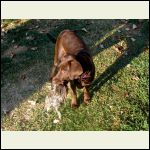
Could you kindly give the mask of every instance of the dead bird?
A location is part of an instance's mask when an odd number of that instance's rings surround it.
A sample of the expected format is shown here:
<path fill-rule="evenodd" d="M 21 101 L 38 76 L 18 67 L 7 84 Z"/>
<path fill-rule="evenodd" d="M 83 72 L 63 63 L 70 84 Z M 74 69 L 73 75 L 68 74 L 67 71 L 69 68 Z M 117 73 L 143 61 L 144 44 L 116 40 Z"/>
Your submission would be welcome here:
<path fill-rule="evenodd" d="M 44 109 L 45 110 L 48 112 L 50 109 L 54 109 L 56 112 L 58 116 L 58 119 L 56 119 L 53 121 L 54 123 L 57 122 L 55 123 L 59 122 L 60 119 L 61 121 L 61 114 L 59 110 L 58 110 L 60 106 L 60 104 L 61 104 L 63 100 L 61 99 L 63 98 L 58 95 L 54 95 L 52 96 L 46 96 L 45 100 L 45 104 Z"/>
<path fill-rule="evenodd" d="M 57 113 L 58 117 L 58 119 L 56 119 L 52 122 L 54 123 L 58 123 L 61 119 L 61 114 L 59 110 L 59 108 L 64 101 L 65 100 L 65 96 L 66 88 L 63 86 L 58 86 L 54 85 L 51 89 L 51 93 L 50 91 L 49 95 L 47 95 L 45 99 L 45 103 L 44 110 L 46 110 L 48 112 L 49 110 L 53 110 Z"/>

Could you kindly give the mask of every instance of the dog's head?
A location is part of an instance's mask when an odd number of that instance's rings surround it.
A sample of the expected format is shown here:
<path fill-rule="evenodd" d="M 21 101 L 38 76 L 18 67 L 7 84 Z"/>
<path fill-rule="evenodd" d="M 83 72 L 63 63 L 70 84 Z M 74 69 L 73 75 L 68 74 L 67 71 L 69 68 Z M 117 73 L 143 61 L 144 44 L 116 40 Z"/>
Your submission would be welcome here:
<path fill-rule="evenodd" d="M 64 85 L 65 83 L 65 82 L 76 79 L 80 78 L 80 76 L 83 72 L 82 66 L 81 65 L 74 57 L 70 55 L 67 55 L 62 58 L 60 63 L 57 69 L 58 70 L 56 75 L 53 77 L 52 82 L 53 83 L 57 85 Z"/>
<path fill-rule="evenodd" d="M 67 85 L 68 81 L 80 78 L 80 76 L 83 72 L 82 66 L 81 65 L 74 57 L 70 55 L 67 55 L 62 58 L 60 63 L 57 68 L 57 72 L 55 76 L 52 79 L 52 84 L 56 86 L 57 87 L 56 90 L 61 96 L 62 94 L 65 99 L 66 97 L 68 92 L 68 88 Z"/>

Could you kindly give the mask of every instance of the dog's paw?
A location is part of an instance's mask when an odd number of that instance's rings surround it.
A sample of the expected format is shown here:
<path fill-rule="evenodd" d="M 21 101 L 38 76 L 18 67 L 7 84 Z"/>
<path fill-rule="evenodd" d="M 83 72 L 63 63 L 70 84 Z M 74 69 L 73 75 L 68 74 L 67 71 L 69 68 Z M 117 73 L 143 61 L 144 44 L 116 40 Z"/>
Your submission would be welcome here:
<path fill-rule="evenodd" d="M 74 103 L 71 103 L 71 107 L 74 108 L 78 108 L 78 104 Z"/>
<path fill-rule="evenodd" d="M 90 103 L 90 99 L 85 99 L 84 102 L 84 104 L 88 105 Z"/>

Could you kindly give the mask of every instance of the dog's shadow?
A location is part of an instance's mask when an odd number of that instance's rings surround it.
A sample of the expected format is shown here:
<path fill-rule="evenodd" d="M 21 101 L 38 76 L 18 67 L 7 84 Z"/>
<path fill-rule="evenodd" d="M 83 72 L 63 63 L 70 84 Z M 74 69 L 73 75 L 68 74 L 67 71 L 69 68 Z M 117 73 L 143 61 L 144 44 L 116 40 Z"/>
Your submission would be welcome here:
<path fill-rule="evenodd" d="M 139 56 L 143 51 L 144 53 L 144 49 L 147 45 L 147 36 L 143 35 L 142 37 L 137 37 L 136 41 L 134 43 L 129 39 L 127 39 L 127 43 L 128 47 L 120 56 L 120 57 L 117 58 L 113 64 L 108 67 L 105 71 L 96 78 L 95 79 L 91 85 L 89 89 L 91 97 L 91 101 L 89 102 L 92 102 L 92 98 L 96 92 L 100 90 L 102 86 L 116 74 L 117 74 L 117 72 L 127 66 L 134 58 Z M 118 43 L 118 41 L 114 41 L 114 42 L 109 44 L 107 48 L 99 50 L 96 54 L 95 52 L 93 56 L 103 51 L 109 47 L 110 46 L 112 46 Z M 79 95 L 78 99 L 79 107 L 83 102 L 83 92 L 80 94 Z M 111 37 L 104 41 L 107 42 Z M 94 67 L 97 68 L 97 66 Z M 143 38 L 142 40 L 140 39 Z M 101 61 L 100 59 L 99 61 Z"/>

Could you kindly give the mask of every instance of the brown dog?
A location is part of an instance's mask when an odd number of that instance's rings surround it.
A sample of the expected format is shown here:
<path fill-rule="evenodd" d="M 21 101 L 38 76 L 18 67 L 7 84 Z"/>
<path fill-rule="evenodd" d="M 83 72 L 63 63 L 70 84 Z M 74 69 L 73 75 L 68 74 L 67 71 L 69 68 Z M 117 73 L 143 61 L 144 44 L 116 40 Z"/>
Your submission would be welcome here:
<path fill-rule="evenodd" d="M 72 93 L 72 98 L 71 105 L 72 107 L 77 106 L 77 98 L 76 87 L 79 88 L 83 88 L 84 90 L 84 101 L 87 105 L 90 99 L 89 89 L 88 89 L 90 85 L 94 79 L 95 71 L 95 67 L 92 58 L 88 52 L 88 50 L 84 42 L 78 37 L 74 31 L 69 30 L 65 30 L 61 32 L 56 41 L 55 50 L 54 62 L 53 67 L 51 74 L 51 79 L 52 83 L 59 86 L 60 85 L 67 88 L 67 83 L 70 82 L 70 85 Z"/>

